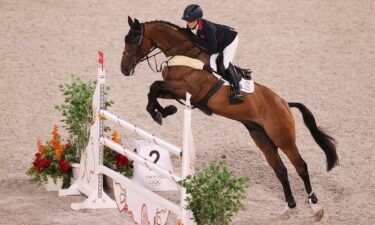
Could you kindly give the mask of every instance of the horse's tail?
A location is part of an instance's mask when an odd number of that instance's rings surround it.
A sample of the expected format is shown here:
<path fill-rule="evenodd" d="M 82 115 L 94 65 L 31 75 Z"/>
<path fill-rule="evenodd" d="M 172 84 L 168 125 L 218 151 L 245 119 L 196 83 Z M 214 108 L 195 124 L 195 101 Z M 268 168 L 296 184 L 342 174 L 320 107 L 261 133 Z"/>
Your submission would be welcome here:
<path fill-rule="evenodd" d="M 316 142 L 324 152 L 326 156 L 327 164 L 327 171 L 330 171 L 334 166 L 338 165 L 338 158 L 336 150 L 337 141 L 332 137 L 325 133 L 321 128 L 317 127 L 315 119 L 311 111 L 304 105 L 300 103 L 288 103 L 290 108 L 291 107 L 295 107 L 299 109 L 303 116 L 303 119 L 305 124 Z"/>

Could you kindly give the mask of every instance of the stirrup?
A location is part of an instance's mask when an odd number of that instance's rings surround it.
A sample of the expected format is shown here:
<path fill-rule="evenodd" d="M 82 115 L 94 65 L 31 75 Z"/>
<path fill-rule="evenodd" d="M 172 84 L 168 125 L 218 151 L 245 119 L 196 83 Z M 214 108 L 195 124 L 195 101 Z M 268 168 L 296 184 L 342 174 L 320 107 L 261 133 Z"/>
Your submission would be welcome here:
<path fill-rule="evenodd" d="M 241 103 L 245 100 L 244 99 L 243 95 L 239 94 L 233 94 L 235 95 L 231 95 L 230 98 L 230 104 L 236 104 Z"/>

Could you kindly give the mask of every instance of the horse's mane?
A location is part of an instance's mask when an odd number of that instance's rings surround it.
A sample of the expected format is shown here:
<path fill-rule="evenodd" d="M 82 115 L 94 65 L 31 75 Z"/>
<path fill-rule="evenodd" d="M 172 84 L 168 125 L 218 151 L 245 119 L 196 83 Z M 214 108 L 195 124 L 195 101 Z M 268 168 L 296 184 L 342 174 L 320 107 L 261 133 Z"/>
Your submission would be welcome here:
<path fill-rule="evenodd" d="M 166 26 L 170 28 L 180 32 L 180 34 L 184 35 L 187 39 L 188 38 L 188 34 L 183 30 L 185 29 L 177 25 L 167 21 L 159 20 L 152 20 L 154 21 L 148 21 L 143 23 L 146 24 L 153 24 L 158 23 Z M 193 44 L 202 50 L 207 53 L 207 49 L 206 49 L 198 44 L 192 42 Z"/>
<path fill-rule="evenodd" d="M 176 30 L 181 31 L 184 29 L 179 26 L 170 22 L 161 20 L 154 20 L 152 21 L 148 21 L 143 24 L 147 24 L 160 23 L 162 23 L 160 24 L 167 25 L 169 27 L 170 27 Z"/>

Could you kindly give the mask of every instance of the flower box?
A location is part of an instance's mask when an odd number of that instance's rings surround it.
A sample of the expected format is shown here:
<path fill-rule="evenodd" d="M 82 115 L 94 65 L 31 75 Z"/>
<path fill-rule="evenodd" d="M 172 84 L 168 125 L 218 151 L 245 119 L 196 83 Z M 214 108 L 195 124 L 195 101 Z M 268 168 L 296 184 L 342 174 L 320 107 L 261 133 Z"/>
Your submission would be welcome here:
<path fill-rule="evenodd" d="M 56 179 L 56 182 L 54 182 L 53 178 L 49 177 L 48 176 L 47 181 L 44 185 L 47 191 L 57 191 L 61 189 L 63 185 L 63 178 L 61 177 Z"/>
<path fill-rule="evenodd" d="M 72 163 L 74 164 L 71 164 L 72 172 L 72 182 L 78 180 L 80 175 L 80 164 L 76 163 Z"/>

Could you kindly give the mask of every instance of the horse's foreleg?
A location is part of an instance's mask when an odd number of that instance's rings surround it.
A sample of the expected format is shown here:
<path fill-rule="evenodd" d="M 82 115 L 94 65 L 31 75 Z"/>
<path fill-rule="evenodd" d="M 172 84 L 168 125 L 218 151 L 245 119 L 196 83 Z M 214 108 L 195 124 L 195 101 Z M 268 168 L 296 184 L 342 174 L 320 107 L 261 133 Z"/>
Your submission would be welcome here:
<path fill-rule="evenodd" d="M 156 100 L 155 104 L 156 108 L 161 114 L 163 118 L 165 118 L 176 113 L 177 111 L 177 107 L 173 105 L 169 105 L 165 107 L 162 107 L 158 101 Z M 158 93 L 157 98 L 166 98 L 170 96 L 170 93 L 166 92 L 168 91 L 160 90 Z"/>
<path fill-rule="evenodd" d="M 148 99 L 149 101 L 146 109 L 157 123 L 161 125 L 162 123 L 162 119 L 177 112 L 177 107 L 170 105 L 164 108 L 160 104 L 157 100 L 157 98 L 167 98 L 165 97 L 179 98 L 181 90 L 185 90 L 187 89 L 180 85 L 184 82 L 174 81 L 155 81 L 150 87 L 150 91 L 148 95 Z"/>
<path fill-rule="evenodd" d="M 155 81 L 150 87 L 150 91 L 148 95 L 148 103 L 146 109 L 150 114 L 151 116 L 157 123 L 161 125 L 162 123 L 162 114 L 157 110 L 161 108 L 162 108 L 158 101 L 157 100 L 158 94 L 160 90 L 161 85 L 163 81 Z"/>

